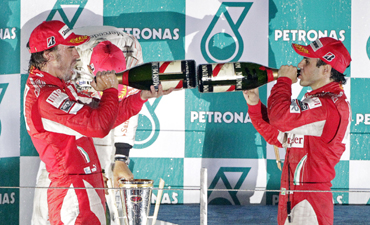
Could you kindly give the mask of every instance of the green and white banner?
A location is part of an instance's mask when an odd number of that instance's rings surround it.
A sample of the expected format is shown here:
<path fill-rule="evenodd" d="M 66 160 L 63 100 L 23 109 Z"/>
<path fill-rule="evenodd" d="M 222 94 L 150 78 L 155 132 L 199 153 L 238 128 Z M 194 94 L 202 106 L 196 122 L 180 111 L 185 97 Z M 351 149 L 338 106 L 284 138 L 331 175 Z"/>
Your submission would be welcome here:
<path fill-rule="evenodd" d="M 276 68 L 282 65 L 297 65 L 302 58 L 291 47 L 291 43 L 308 44 L 319 37 L 328 36 L 341 40 L 350 51 L 353 61 L 345 73 L 349 79 L 344 88 L 352 106 L 351 134 L 347 141 L 347 148 L 336 168 L 336 177 L 333 182 L 334 202 L 338 204 L 370 204 L 370 193 L 350 192 L 356 190 L 370 189 L 370 147 L 368 147 L 370 127 L 370 106 L 367 102 L 370 83 L 370 13 L 370 0 L 337 0 L 333 1 L 311 0 L 224 0 L 158 0 L 154 1 L 82 0 L 2 0 L 0 4 L 2 11 L 0 16 L 0 188 L 0 218 L 8 224 L 29 224 L 32 211 L 33 189 L 20 187 L 35 187 L 39 158 L 26 131 L 23 118 L 23 91 L 27 75 L 29 55 L 26 46 L 30 33 L 41 21 L 58 19 L 64 21 L 70 28 L 86 26 L 111 25 L 133 35 L 142 43 L 144 62 L 187 59 L 194 59 L 198 64 L 216 62 L 243 61 L 253 62 Z M 279 190 L 281 172 L 276 166 L 274 150 L 258 133 L 253 127 L 247 112 L 248 108 L 241 92 L 227 93 L 199 93 L 197 88 L 175 92 L 161 98 L 148 101 L 141 111 L 135 145 L 130 154 L 132 161 L 130 167 L 136 178 L 153 179 L 157 186 L 161 177 L 167 186 L 173 188 L 164 191 L 162 204 L 176 204 L 199 203 L 199 192 L 178 190 L 187 187 L 200 187 L 200 171 L 203 166 L 208 169 L 208 189 L 238 189 L 251 191 L 208 192 L 209 203 L 238 205 L 251 204 L 278 204 L 278 192 L 264 192 L 252 190 Z M 294 84 L 292 97 L 301 99 L 309 89 Z M 272 83 L 260 88 L 262 101 L 266 103 Z M 280 158 L 284 158 L 285 150 L 280 148 Z"/>

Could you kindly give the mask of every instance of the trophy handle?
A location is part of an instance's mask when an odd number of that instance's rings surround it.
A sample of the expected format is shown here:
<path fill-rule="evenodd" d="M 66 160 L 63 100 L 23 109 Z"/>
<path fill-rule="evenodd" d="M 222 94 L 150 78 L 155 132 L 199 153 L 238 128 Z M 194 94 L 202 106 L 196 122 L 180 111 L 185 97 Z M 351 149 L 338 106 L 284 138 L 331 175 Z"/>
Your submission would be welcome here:
<path fill-rule="evenodd" d="M 163 191 L 164 185 L 165 184 L 164 180 L 160 178 L 159 187 L 159 189 L 157 195 L 156 203 L 155 207 L 152 221 L 152 225 L 154 225 L 156 222 L 159 209 L 160 203 L 161 203 L 161 199 Z"/>
<path fill-rule="evenodd" d="M 126 213 L 126 208 L 125 201 L 123 196 L 123 192 L 122 189 L 120 190 L 119 191 L 121 199 L 122 208 L 123 212 L 123 216 L 124 222 L 126 225 L 129 225 L 127 211 Z"/>
<path fill-rule="evenodd" d="M 119 217 L 118 206 L 116 200 L 116 190 L 114 189 L 110 189 L 108 190 L 109 194 L 109 197 L 113 203 L 115 207 L 112 208 L 114 209 L 110 209 L 114 211 L 114 214 L 115 218 L 113 219 L 117 219 L 116 223 L 118 224 L 116 225 L 121 225 Z M 110 182 L 110 188 L 113 188 L 114 186 L 111 178 L 110 180 L 109 178 Z M 120 193 L 120 190 L 119 191 Z"/>

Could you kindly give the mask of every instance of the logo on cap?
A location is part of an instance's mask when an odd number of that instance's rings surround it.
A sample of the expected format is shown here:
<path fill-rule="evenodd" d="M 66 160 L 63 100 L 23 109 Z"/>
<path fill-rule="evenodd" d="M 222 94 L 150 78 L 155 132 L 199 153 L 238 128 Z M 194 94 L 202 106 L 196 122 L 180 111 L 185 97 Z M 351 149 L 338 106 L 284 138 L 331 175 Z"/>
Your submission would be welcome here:
<path fill-rule="evenodd" d="M 329 52 L 327 54 L 322 57 L 329 62 L 331 62 L 335 57 L 335 55 L 333 53 Z"/>
<path fill-rule="evenodd" d="M 323 45 L 320 40 L 315 40 L 317 41 L 314 41 L 310 44 L 312 48 L 315 52 L 322 47 L 323 47 Z"/>
<path fill-rule="evenodd" d="M 73 39 L 72 38 L 69 42 L 73 44 L 78 44 L 83 42 L 88 39 L 88 36 L 81 36 L 77 37 Z"/>
<path fill-rule="evenodd" d="M 296 44 L 294 44 L 295 48 L 299 51 L 304 53 L 309 54 L 309 51 L 303 46 Z"/>
<path fill-rule="evenodd" d="M 53 36 L 48 38 L 47 39 L 47 48 L 48 48 L 55 45 L 56 44 L 55 37 Z"/>
<path fill-rule="evenodd" d="M 59 32 L 64 39 L 65 39 L 72 33 L 70 28 L 66 25 L 64 25 L 59 31 Z"/>

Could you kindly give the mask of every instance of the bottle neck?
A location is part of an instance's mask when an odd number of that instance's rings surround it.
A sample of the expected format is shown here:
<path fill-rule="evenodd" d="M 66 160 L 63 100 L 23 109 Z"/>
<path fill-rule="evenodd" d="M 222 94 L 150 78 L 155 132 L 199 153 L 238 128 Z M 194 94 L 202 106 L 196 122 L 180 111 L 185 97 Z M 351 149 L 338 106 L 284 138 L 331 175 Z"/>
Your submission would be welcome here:
<path fill-rule="evenodd" d="M 267 83 L 278 79 L 278 69 L 272 68 L 265 68 L 267 73 Z"/>
<path fill-rule="evenodd" d="M 278 69 L 271 69 L 272 71 L 273 79 L 276 80 L 278 79 Z"/>
<path fill-rule="evenodd" d="M 272 72 L 273 79 L 276 80 L 278 79 L 278 72 L 279 70 L 274 68 L 270 68 L 270 69 Z M 301 71 L 300 70 L 299 68 L 297 71 L 297 77 L 300 76 Z"/>
<path fill-rule="evenodd" d="M 127 76 L 128 70 L 126 70 L 118 73 L 116 73 L 117 81 L 118 79 L 118 84 L 126 85 L 127 86 L 129 84 L 128 79 L 128 74 Z"/>

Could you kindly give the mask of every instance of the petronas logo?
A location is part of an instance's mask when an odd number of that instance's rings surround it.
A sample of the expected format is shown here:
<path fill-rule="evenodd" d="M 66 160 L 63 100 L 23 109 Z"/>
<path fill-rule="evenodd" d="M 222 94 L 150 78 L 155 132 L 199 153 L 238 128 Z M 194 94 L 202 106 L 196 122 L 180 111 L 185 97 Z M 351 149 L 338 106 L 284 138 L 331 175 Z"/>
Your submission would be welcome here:
<path fill-rule="evenodd" d="M 63 22 L 70 28 L 72 29 L 76 23 L 82 12 L 88 0 L 58 0 L 51 11 L 46 20 L 47 21 L 53 20 L 54 16 L 55 18 L 56 13 L 59 13 L 60 17 L 61 17 Z M 67 6 L 72 6 L 77 8 L 75 13 L 71 20 L 69 19 L 63 9 L 63 7 L 69 7 Z"/>
<path fill-rule="evenodd" d="M 209 187 L 209 189 L 215 189 L 218 183 L 222 182 L 224 186 L 224 188 L 229 189 L 240 189 L 246 178 L 251 168 L 249 167 L 220 167 L 220 168 Z M 230 202 L 228 199 L 220 197 L 214 198 L 210 198 L 212 191 L 208 191 L 208 199 L 210 200 L 209 204 L 226 205 L 241 205 L 241 204 L 237 196 L 238 192 L 236 191 L 230 191 L 228 192 L 233 202 Z M 230 174 L 228 173 L 235 173 L 240 174 L 240 176 L 237 182 L 233 187 L 228 179 L 226 174 Z"/>
<path fill-rule="evenodd" d="M 201 41 L 201 51 L 203 56 L 207 62 L 212 63 L 219 62 L 223 62 L 238 61 L 241 57 L 243 53 L 244 45 L 242 37 L 240 33 L 239 29 L 245 18 L 253 3 L 249 2 L 223 2 L 217 12 L 206 31 Z M 242 10 L 240 14 L 239 18 L 232 17 L 228 10 L 232 8 L 239 8 Z M 247 30 L 242 32 L 248 32 Z"/>

